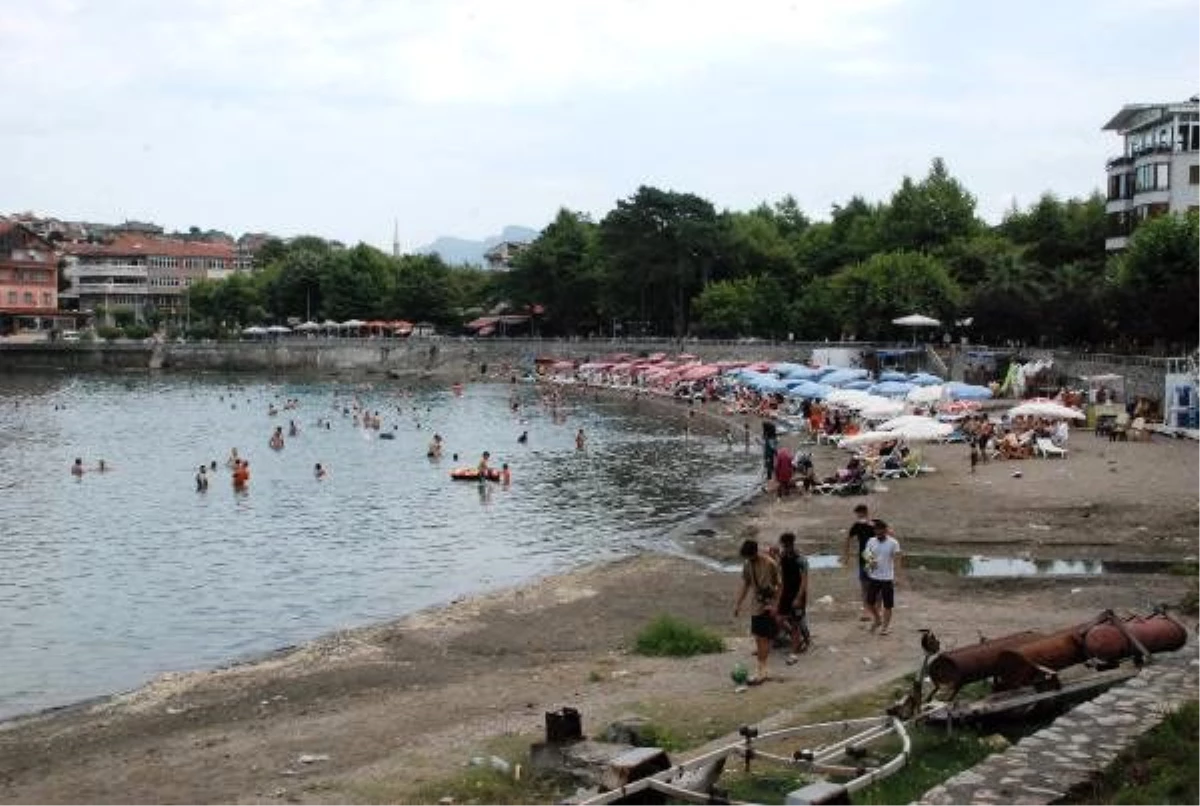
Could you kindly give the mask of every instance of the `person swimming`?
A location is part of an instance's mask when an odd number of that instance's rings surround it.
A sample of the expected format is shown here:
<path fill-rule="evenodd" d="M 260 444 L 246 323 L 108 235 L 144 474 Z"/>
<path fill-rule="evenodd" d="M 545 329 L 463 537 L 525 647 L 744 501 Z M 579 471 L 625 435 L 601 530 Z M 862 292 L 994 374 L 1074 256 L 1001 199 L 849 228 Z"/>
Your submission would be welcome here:
<path fill-rule="evenodd" d="M 297 425 L 294 419 L 289 421 L 289 429 L 288 436 L 294 437 L 298 435 L 299 430 Z"/>
<path fill-rule="evenodd" d="M 240 458 L 236 447 L 232 447 L 229 456 L 226 461 L 226 466 L 231 469 L 236 469 L 240 462 Z"/>
<path fill-rule="evenodd" d="M 575 440 L 577 450 L 582 451 L 586 449 L 586 437 L 583 429 L 581 427 L 577 432 Z"/>
<path fill-rule="evenodd" d="M 284 439 L 282 430 L 282 426 L 276 428 L 269 441 L 269 447 L 275 450 L 280 450 L 284 448 Z"/>
<path fill-rule="evenodd" d="M 196 477 L 195 476 L 196 490 L 198 492 L 207 492 L 209 485 L 209 478 L 207 474 L 207 465 L 200 464 Z"/>
<path fill-rule="evenodd" d="M 325 478 L 328 474 L 326 469 L 319 462 L 314 465 L 314 475 L 316 479 L 321 480 Z"/>
<path fill-rule="evenodd" d="M 429 444 L 427 451 L 427 457 L 432 458 L 440 458 L 442 454 L 442 448 L 443 442 L 440 434 L 435 433 Z M 457 459 L 457 454 L 455 456 Z"/>
<path fill-rule="evenodd" d="M 81 458 L 76 458 L 73 465 L 71 466 L 70 471 L 72 475 L 78 478 L 82 477 L 85 471 Z"/>
<path fill-rule="evenodd" d="M 233 471 L 232 477 L 235 490 L 244 490 L 248 485 L 250 478 L 250 474 L 247 460 L 238 460 L 238 464 Z"/>
<path fill-rule="evenodd" d="M 502 485 L 507 486 L 511 485 L 511 472 L 508 463 L 503 463 L 500 475 L 500 481 Z"/>

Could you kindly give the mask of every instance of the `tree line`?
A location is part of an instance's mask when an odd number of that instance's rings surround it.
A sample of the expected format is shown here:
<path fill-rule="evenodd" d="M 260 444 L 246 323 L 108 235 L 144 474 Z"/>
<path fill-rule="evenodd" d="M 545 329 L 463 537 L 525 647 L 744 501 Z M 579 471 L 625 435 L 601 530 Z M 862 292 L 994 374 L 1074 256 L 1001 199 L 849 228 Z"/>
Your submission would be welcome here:
<path fill-rule="evenodd" d="M 1142 222 L 1122 254 L 1105 255 L 1106 201 L 1100 194 L 1062 201 L 1048 192 L 1026 209 L 1011 208 L 994 227 L 978 218 L 975 199 L 937 158 L 923 179 L 904 178 L 886 202 L 871 203 L 858 196 L 833 207 L 828 221 L 811 220 L 791 196 L 744 211 L 717 211 L 711 202 L 693 194 L 642 186 L 598 220 L 563 208 L 506 273 L 448 266 L 435 256 L 408 255 L 395 258 L 363 244 L 346 250 L 312 237 L 269 243 L 258 257 L 256 272 L 192 287 L 191 310 L 208 324 L 259 322 L 291 316 L 419 319 L 456 332 L 468 319 L 503 306 L 513 312 L 541 310 L 535 325 L 542 336 L 637 335 L 815 340 L 830 339 L 888 340 L 903 336 L 891 320 L 913 312 L 934 317 L 974 342 L 1172 350 L 1195 348 L 1200 307 L 1197 215 L 1163 216 Z"/>

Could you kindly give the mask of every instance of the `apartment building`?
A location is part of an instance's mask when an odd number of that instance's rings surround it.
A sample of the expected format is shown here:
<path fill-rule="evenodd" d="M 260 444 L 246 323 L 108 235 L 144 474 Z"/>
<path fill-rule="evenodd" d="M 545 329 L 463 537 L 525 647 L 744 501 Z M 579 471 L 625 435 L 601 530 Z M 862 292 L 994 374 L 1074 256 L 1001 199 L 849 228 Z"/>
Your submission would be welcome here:
<path fill-rule="evenodd" d="M 61 295 L 83 311 L 94 310 L 100 323 L 113 324 L 116 314 L 123 312 L 132 314 L 136 321 L 144 322 L 151 313 L 164 320 L 182 320 L 186 315 L 186 290 L 197 281 L 207 279 L 222 279 L 239 267 L 238 250 L 231 244 L 181 240 L 140 232 L 120 232 L 109 242 L 62 244 L 67 262 L 66 274 L 71 286 Z"/>
<path fill-rule="evenodd" d="M 52 243 L 22 223 L 0 219 L 0 336 L 22 331 L 50 330 L 57 326 L 60 318 L 58 308 L 58 257 Z M 68 318 L 66 327 L 70 327 L 74 321 Z"/>
<path fill-rule="evenodd" d="M 1103 127 L 1102 131 L 1114 131 L 1124 139 L 1122 153 L 1107 162 L 1107 216 L 1106 251 L 1120 251 L 1127 246 L 1129 237 L 1141 222 L 1159 215 L 1200 209 L 1200 96 L 1194 96 L 1187 101 L 1175 103 L 1143 103 L 1126 105 Z"/>

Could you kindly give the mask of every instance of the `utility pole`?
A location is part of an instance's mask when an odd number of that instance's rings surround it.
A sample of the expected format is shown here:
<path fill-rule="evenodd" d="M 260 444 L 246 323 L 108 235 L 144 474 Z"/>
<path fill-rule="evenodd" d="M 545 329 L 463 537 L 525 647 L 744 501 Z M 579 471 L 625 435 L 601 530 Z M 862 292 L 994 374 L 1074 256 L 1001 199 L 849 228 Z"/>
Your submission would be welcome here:
<path fill-rule="evenodd" d="M 394 227 L 393 248 L 392 255 L 396 258 L 400 257 L 400 246 L 398 226 L 398 219 L 394 219 Z"/>

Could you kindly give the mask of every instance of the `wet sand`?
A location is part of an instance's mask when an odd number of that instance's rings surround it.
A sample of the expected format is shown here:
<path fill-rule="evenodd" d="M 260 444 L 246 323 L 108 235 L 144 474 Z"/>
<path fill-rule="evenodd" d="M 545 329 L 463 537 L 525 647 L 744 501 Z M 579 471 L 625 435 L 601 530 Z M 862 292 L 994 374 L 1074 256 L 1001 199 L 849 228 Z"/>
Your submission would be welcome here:
<path fill-rule="evenodd" d="M 1198 468 L 1196 443 L 1155 437 L 1151 442 L 1110 443 L 1077 430 L 1067 458 L 987 463 L 971 474 L 963 445 L 924 445 L 925 462 L 937 472 L 891 482 L 867 497 L 760 496 L 682 535 L 683 547 L 699 557 L 646 555 L 577 571 L 366 629 L 340 633 L 248 665 L 162 677 L 140 690 L 99 702 L 5 723 L 0 728 L 0 802 L 144 803 L 211 802 L 409 802 L 431 799 L 429 784 L 461 773 L 471 756 L 517 750 L 542 737 L 544 712 L 571 705 L 583 713 L 585 734 L 594 735 L 623 713 L 640 712 L 696 741 L 769 717 L 798 719 L 841 696 L 893 683 L 920 663 L 917 627 L 933 627 L 947 648 L 1022 629 L 1065 627 L 1112 607 L 1119 612 L 1177 602 L 1198 585 L 1195 575 L 1125 574 L 1046 578 L 969 578 L 916 566 L 900 581 L 893 634 L 873 637 L 858 622 L 857 583 L 850 571 L 834 569 L 813 572 L 810 619 L 817 645 L 794 667 L 773 656 L 770 683 L 736 695 L 728 673 L 752 648 L 745 619 L 733 619 L 736 548 L 745 535 L 773 541 L 780 531 L 793 530 L 807 554 L 839 554 L 854 504 L 864 502 L 893 525 L 907 554 L 961 557 L 974 554 L 1031 559 L 1196 561 Z M 684 660 L 643 658 L 628 651 L 633 635 L 655 614 L 666 612 L 709 627 L 727 637 L 727 653 Z M 728 422 L 668 401 L 637 402 L 662 408 L 665 417 L 721 430 Z M 813 453 L 821 474 L 846 456 L 821 447 Z"/>

